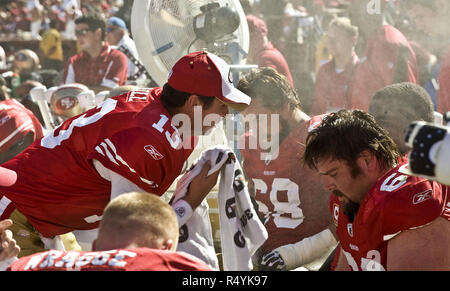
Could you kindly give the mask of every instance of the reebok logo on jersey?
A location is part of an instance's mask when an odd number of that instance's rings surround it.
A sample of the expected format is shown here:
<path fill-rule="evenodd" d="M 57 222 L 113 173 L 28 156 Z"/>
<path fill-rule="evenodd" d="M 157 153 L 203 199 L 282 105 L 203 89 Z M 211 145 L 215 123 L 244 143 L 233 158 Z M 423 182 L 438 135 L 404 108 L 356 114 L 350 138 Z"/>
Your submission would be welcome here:
<path fill-rule="evenodd" d="M 423 202 L 431 198 L 432 198 L 432 190 L 430 189 L 423 192 L 415 194 L 413 198 L 413 204 L 415 205 Z"/>
<path fill-rule="evenodd" d="M 143 148 L 156 160 L 160 160 L 164 158 L 164 156 L 157 151 L 152 145 L 148 145 Z"/>

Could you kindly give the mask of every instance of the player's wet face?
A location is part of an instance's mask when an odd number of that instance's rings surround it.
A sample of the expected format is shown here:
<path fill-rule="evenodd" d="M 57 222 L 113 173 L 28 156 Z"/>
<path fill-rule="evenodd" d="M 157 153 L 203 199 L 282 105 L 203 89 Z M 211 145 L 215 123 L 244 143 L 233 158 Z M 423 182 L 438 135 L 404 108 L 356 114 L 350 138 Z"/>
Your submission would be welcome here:
<path fill-rule="evenodd" d="M 333 192 L 337 196 L 338 196 L 343 204 L 350 202 L 356 203 L 360 201 L 363 192 L 365 193 L 364 183 L 362 177 L 363 175 L 361 170 L 356 164 L 352 165 L 345 161 L 341 161 L 328 158 L 329 159 L 321 159 L 317 164 L 317 168 L 322 181 L 326 190 Z M 349 209 L 354 206 L 349 205 Z"/>
<path fill-rule="evenodd" d="M 229 105 L 227 105 L 216 98 L 214 98 L 214 101 L 205 109 L 203 106 L 202 110 L 202 114 L 203 118 L 202 123 L 202 134 L 204 135 L 209 133 L 217 124 L 219 122 L 229 113 L 228 106 Z"/>
<path fill-rule="evenodd" d="M 245 118 L 245 120 L 252 124 L 251 120 L 255 119 L 257 128 L 250 128 L 253 132 L 259 136 L 267 137 L 267 140 L 271 140 L 273 135 L 280 135 L 280 131 L 283 131 L 283 127 L 286 123 L 280 114 L 279 110 L 275 110 L 271 108 L 264 106 L 263 103 L 256 99 L 252 101 L 249 107 L 245 110 L 242 113 Z M 272 120 L 275 116 L 275 114 L 278 119 L 279 123 L 278 127 L 273 127 L 272 124 Z M 278 131 L 273 129 L 278 129 Z"/>

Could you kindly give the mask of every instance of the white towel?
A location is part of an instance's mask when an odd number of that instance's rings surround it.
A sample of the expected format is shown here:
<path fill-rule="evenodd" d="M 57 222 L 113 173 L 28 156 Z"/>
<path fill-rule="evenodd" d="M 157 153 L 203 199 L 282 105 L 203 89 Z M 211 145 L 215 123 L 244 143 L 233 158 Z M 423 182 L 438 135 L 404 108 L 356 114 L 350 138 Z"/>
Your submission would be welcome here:
<path fill-rule="evenodd" d="M 221 241 L 223 260 L 223 268 L 227 271 L 239 271 L 252 270 L 253 266 L 251 258 L 260 246 L 267 240 L 268 236 L 267 230 L 259 219 L 251 201 L 249 193 L 243 176 L 243 172 L 240 164 L 235 158 L 233 153 L 230 149 L 226 155 L 232 154 L 233 158 L 229 164 L 228 162 L 222 172 L 219 188 L 218 200 L 219 209 Z"/>
<path fill-rule="evenodd" d="M 264 242 L 268 236 L 266 229 L 259 220 L 250 198 L 242 173 L 241 167 L 232 150 L 226 147 L 219 146 L 204 151 L 194 165 L 178 182 L 172 201 L 172 206 L 187 194 L 188 187 L 193 178 L 199 174 L 206 161 L 211 161 L 211 168 L 208 175 L 217 171 L 226 163 L 220 175 L 218 199 L 223 267 L 224 271 L 244 271 L 253 269 L 251 257 Z M 211 225 L 208 213 L 208 205 L 205 199 L 191 214 L 182 207 L 174 209 L 180 222 L 180 239 L 177 251 L 184 251 L 201 259 L 213 268 L 218 270 L 218 263 L 213 244 Z"/>

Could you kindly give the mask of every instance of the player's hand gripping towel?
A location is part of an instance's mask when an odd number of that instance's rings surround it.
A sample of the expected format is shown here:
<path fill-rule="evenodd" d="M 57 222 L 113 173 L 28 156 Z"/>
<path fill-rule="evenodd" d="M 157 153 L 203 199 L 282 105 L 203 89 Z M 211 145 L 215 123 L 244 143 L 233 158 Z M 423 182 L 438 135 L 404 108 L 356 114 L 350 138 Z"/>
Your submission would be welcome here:
<path fill-rule="evenodd" d="M 213 244 L 211 225 L 208 214 L 208 206 L 206 199 L 192 212 L 182 198 L 187 194 L 188 187 L 193 178 L 199 174 L 205 162 L 209 160 L 211 164 L 209 175 L 221 169 L 219 187 L 218 199 L 223 267 L 224 271 L 241 271 L 253 269 L 251 257 L 264 242 L 268 236 L 266 229 L 259 219 L 251 201 L 240 164 L 236 159 L 232 150 L 226 147 L 214 147 L 203 152 L 200 158 L 195 162 L 193 167 L 179 180 L 172 201 L 172 205 L 177 215 L 180 226 L 180 239 L 177 251 L 184 251 L 203 260 L 214 269 L 218 269 L 218 263 Z"/>

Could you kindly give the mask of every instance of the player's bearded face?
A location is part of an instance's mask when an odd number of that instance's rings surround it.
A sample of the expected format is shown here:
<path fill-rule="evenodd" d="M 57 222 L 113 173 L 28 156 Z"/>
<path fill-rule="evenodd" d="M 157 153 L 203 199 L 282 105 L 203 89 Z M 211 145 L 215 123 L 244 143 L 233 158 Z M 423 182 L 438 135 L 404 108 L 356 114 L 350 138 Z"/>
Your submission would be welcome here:
<path fill-rule="evenodd" d="M 332 191 L 334 195 L 338 196 L 340 201 L 341 201 L 343 211 L 349 218 L 350 222 L 354 222 L 353 221 L 358 211 L 360 204 L 357 203 L 351 200 L 349 197 L 339 190 L 338 191 L 337 189 Z M 356 163 L 349 163 L 348 166 L 349 171 L 351 178 L 355 181 L 362 175 L 362 171 Z"/>
<path fill-rule="evenodd" d="M 333 159 L 321 159 L 318 163 L 318 167 L 319 173 L 321 173 L 323 178 L 325 188 L 330 191 L 339 198 L 343 212 L 349 217 L 350 221 L 353 221 L 359 208 L 359 200 L 365 192 L 363 171 L 356 162 L 349 162 Z"/>
<path fill-rule="evenodd" d="M 346 214 L 351 222 L 353 222 L 356 215 L 358 211 L 360 205 L 350 200 L 345 194 L 338 190 L 333 190 L 332 193 L 338 197 L 341 203 L 341 206 L 344 214 Z"/>

